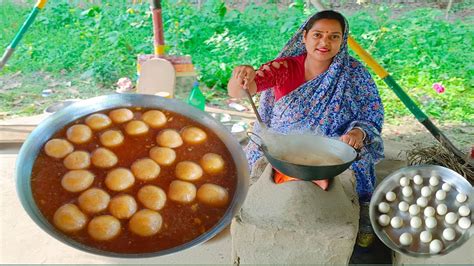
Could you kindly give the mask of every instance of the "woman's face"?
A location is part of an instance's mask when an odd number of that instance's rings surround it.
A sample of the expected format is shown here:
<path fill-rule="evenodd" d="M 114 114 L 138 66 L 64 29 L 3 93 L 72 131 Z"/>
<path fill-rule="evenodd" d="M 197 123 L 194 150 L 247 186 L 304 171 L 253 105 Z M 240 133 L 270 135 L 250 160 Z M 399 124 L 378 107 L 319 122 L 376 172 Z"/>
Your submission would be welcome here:
<path fill-rule="evenodd" d="M 342 28 L 338 20 L 330 19 L 320 19 L 315 22 L 312 27 L 307 33 L 305 30 L 303 41 L 305 44 L 308 55 L 311 59 L 319 61 L 326 61 L 330 60 L 339 52 L 343 39 L 343 35 Z"/>

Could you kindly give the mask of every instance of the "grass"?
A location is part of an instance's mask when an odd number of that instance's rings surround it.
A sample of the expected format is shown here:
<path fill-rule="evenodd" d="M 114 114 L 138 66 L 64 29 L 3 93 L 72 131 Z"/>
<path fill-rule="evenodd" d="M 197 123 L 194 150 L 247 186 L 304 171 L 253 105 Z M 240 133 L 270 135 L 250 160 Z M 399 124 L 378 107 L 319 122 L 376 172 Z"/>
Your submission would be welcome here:
<path fill-rule="evenodd" d="M 7 75 L 6 79 L 15 81 L 4 84 L 0 78 L 0 85 L 2 88 L 0 96 L 0 116 L 14 116 L 19 115 L 23 116 L 32 115 L 40 113 L 46 108 L 55 102 L 65 99 L 83 99 L 100 95 L 112 92 L 112 90 L 103 88 L 99 90 L 96 83 L 92 80 L 77 79 L 74 75 L 67 73 L 63 75 L 53 75 L 49 73 L 40 72 L 24 74 L 18 72 L 13 74 Z M 53 92 L 45 98 L 42 94 L 43 90 L 50 90 Z"/>
<path fill-rule="evenodd" d="M 84 4 L 76 5 L 65 0 L 49 2 L 37 18 L 6 67 L 0 73 L 0 86 L 15 87 L 8 89 L 0 87 L 0 111 L 12 115 L 26 115 L 40 112 L 50 101 L 73 97 L 83 98 L 111 92 L 117 79 L 125 76 L 136 79 L 136 54 L 152 54 L 152 24 L 148 4 L 132 4 L 125 1 L 111 1 L 101 5 Z M 370 4 L 367 8 L 351 13 L 348 17 L 353 35 L 394 77 L 401 86 L 430 117 L 443 121 L 474 121 L 474 57 L 473 44 L 474 32 L 472 16 L 446 21 L 442 10 L 430 8 L 419 8 L 394 14 L 395 6 Z M 302 1 L 295 1 L 289 8 L 270 3 L 261 5 L 249 4 L 244 11 L 229 8 L 220 0 L 206 0 L 200 10 L 188 1 L 168 0 L 163 2 L 163 17 L 168 54 L 190 54 L 198 71 L 202 88 L 207 86 L 206 95 L 210 102 L 222 102 L 226 83 L 233 67 L 238 64 L 250 64 L 257 67 L 264 62 L 273 59 L 298 26 L 316 10 L 304 6 Z M 28 14 L 35 2 L 21 6 L 7 0 L 0 2 L 0 46 L 5 47 L 10 42 Z M 387 119 L 392 120 L 410 113 L 380 79 L 376 78 L 385 107 Z M 56 93 L 47 98 L 41 97 L 41 90 L 51 87 L 51 83 L 63 84 L 53 86 Z M 438 94 L 432 88 L 432 83 L 440 82 L 446 87 L 446 93 Z M 455 5 L 455 12 L 466 10 L 470 7 Z M 72 86 L 77 93 L 69 93 Z"/>

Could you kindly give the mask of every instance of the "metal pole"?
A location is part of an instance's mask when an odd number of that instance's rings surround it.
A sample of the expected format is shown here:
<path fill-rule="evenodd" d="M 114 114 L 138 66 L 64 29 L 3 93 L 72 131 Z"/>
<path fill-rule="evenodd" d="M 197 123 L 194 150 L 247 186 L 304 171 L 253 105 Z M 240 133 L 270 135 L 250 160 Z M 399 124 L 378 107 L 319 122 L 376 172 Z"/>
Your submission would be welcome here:
<path fill-rule="evenodd" d="M 161 0 L 150 0 L 150 8 L 152 12 L 153 27 L 154 35 L 154 49 L 155 55 L 161 56 L 164 55 L 164 47 L 165 47 L 163 30 L 162 13 Z"/>
<path fill-rule="evenodd" d="M 0 70 L 2 70 L 13 53 L 23 36 L 31 25 L 36 17 L 36 16 L 42 8 L 43 9 L 46 4 L 47 0 L 39 0 L 24 23 L 20 29 L 17 33 L 13 40 L 7 48 L 4 53 L 0 61 Z"/>

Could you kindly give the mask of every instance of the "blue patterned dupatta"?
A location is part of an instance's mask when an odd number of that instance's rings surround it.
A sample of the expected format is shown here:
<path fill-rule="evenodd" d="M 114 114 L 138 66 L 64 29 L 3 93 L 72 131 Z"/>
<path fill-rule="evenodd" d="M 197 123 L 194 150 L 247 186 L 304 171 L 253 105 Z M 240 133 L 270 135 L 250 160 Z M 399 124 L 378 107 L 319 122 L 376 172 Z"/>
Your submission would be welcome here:
<path fill-rule="evenodd" d="M 351 168 L 355 173 L 357 182 L 356 189 L 361 201 L 369 201 L 375 186 L 375 163 L 383 158 L 383 143 L 380 135 L 382 128 L 384 115 L 383 108 L 375 83 L 366 68 L 359 62 L 348 54 L 347 42 L 348 32 L 348 25 L 347 20 L 340 51 L 334 58 L 328 70 L 312 80 L 308 81 L 287 95 L 275 102 L 273 89 L 269 89 L 262 92 L 260 100 L 259 111 L 263 121 L 270 130 L 285 134 L 298 132 L 305 133 L 310 132 L 336 138 L 346 133 L 355 127 L 361 127 L 367 134 L 365 141 L 367 145 L 362 150 L 362 159 L 353 163 Z M 297 56 L 307 52 L 303 41 L 304 28 L 306 21 L 286 45 L 277 58 Z M 247 157 L 251 166 L 263 155 L 252 142 L 246 147 Z M 257 122 L 254 128 L 255 133 L 261 132 Z"/>

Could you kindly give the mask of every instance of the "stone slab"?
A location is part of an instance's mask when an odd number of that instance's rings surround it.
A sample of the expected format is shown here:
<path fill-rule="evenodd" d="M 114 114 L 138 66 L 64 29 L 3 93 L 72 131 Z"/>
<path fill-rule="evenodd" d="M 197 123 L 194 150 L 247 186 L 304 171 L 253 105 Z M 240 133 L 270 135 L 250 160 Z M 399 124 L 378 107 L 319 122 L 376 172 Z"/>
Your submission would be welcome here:
<path fill-rule="evenodd" d="M 232 250 L 234 263 L 250 264 L 308 264 L 347 264 L 351 256 L 358 231 L 359 207 L 352 172 L 348 171 L 335 178 L 328 192 L 324 191 L 310 182 L 295 181 L 276 185 L 271 179 L 271 166 L 267 165 L 261 176 L 251 187 L 241 211 L 231 224 L 232 244 Z M 257 163 L 253 170 L 260 168 Z"/>

